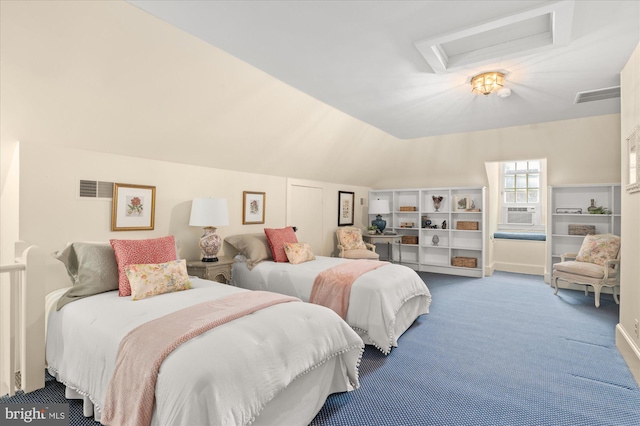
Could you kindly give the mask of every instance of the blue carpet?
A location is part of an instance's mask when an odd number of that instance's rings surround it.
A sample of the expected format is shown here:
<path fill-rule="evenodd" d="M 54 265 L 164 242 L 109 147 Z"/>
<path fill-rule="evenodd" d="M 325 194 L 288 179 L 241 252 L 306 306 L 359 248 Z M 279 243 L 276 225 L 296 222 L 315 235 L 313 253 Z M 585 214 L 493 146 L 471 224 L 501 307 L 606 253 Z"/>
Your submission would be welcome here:
<path fill-rule="evenodd" d="M 578 291 L 561 290 L 557 297 L 541 277 L 507 273 L 495 273 L 492 277 L 480 279 L 420 273 L 434 297 L 429 314 L 422 317 L 399 339 L 399 346 L 386 357 L 367 347 L 361 367 L 361 388 L 353 392 L 331 396 L 312 425 L 534 425 L 538 426 L 587 425 L 640 425 L 640 390 L 615 345 L 614 328 L 618 321 L 618 308 L 610 295 L 602 295 L 601 308 L 595 309 L 593 297 Z"/>
<path fill-rule="evenodd" d="M 332 395 L 313 421 L 313 426 L 354 425 L 432 425 L 479 426 L 488 425 L 583 426 L 596 425 L 640 426 L 640 390 L 615 345 L 614 328 L 618 321 L 618 308 L 610 295 L 603 295 L 600 309 L 595 308 L 592 294 L 586 296 L 581 291 L 561 290 L 557 297 L 541 277 L 500 272 L 482 279 L 420 273 L 434 297 L 429 314 L 422 317 L 400 338 L 399 345 L 386 357 L 372 347 L 366 348 L 360 368 L 361 387 L 353 392 Z M 29 394 L 0 399 L 0 403 L 65 402 L 63 386 L 48 377 L 46 388 Z M 83 417 L 80 402 L 70 401 L 70 425 L 98 425 Z"/>

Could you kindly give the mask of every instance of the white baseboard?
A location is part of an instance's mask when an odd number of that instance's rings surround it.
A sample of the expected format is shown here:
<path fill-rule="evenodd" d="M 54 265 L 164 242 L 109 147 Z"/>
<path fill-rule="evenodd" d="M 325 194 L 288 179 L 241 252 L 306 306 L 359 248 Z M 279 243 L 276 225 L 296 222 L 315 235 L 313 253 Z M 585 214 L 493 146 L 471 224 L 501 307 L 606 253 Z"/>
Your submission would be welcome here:
<path fill-rule="evenodd" d="M 544 275 L 544 266 L 542 265 L 523 264 L 519 263 L 499 262 L 494 262 L 493 267 L 494 271 L 501 271 L 519 273 L 537 275 Z"/>
<path fill-rule="evenodd" d="M 640 386 L 640 348 L 635 343 L 631 337 L 619 323 L 616 326 L 616 345 L 626 363 L 639 386 Z"/>

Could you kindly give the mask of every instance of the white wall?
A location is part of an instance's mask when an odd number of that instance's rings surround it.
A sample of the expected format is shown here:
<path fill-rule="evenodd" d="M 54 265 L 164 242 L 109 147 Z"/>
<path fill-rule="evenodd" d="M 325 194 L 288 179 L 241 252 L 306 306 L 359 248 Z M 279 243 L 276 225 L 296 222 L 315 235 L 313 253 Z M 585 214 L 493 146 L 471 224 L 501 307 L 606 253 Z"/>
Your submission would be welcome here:
<path fill-rule="evenodd" d="M 634 332 L 634 321 L 640 321 L 640 261 L 640 201 L 640 193 L 627 194 L 623 188 L 621 200 L 621 231 L 622 235 L 621 250 L 621 284 L 620 307 L 620 321 L 616 329 L 616 343 L 632 371 L 636 380 L 640 385 L 640 338 Z M 635 127 L 640 125 L 640 44 L 639 44 L 621 73 L 622 110 L 621 117 L 622 136 L 621 141 L 622 163 L 624 168 L 628 167 L 628 160 L 626 156 L 626 138 Z"/>

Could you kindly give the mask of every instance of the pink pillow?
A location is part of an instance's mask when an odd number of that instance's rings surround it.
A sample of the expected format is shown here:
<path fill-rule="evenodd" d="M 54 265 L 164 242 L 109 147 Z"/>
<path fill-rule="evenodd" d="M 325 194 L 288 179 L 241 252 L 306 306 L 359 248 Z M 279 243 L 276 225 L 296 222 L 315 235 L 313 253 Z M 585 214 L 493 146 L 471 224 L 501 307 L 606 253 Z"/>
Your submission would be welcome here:
<path fill-rule="evenodd" d="M 168 236 L 159 238 L 142 240 L 121 240 L 111 239 L 110 243 L 114 250 L 117 264 L 118 264 L 119 296 L 131 296 L 131 286 L 126 274 L 126 266 L 136 264 L 157 264 L 172 261 L 177 259 L 174 236 Z"/>
<path fill-rule="evenodd" d="M 292 227 L 285 227 L 287 228 L 275 229 L 265 228 L 264 230 L 275 262 L 288 262 L 288 259 L 284 249 L 284 243 L 297 243 L 298 241 L 294 231 Z"/>

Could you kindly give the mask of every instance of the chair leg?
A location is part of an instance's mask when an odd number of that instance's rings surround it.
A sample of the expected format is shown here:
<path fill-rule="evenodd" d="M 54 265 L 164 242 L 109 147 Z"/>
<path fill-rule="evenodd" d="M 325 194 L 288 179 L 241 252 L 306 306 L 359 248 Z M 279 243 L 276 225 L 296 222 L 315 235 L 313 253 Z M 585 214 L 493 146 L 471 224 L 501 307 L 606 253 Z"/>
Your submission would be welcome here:
<path fill-rule="evenodd" d="M 612 289 L 614 299 L 615 303 L 619 305 L 619 298 L 616 290 L 618 287 L 619 286 L 614 286 Z"/>
<path fill-rule="evenodd" d="M 559 288 L 558 287 L 558 282 L 557 284 L 558 277 L 552 277 L 552 280 L 554 284 L 555 289 L 554 294 L 555 295 L 559 294 L 558 293 Z"/>
<path fill-rule="evenodd" d="M 600 305 L 600 300 L 601 286 L 597 285 L 593 285 L 594 289 L 595 305 L 598 308 Z"/>

